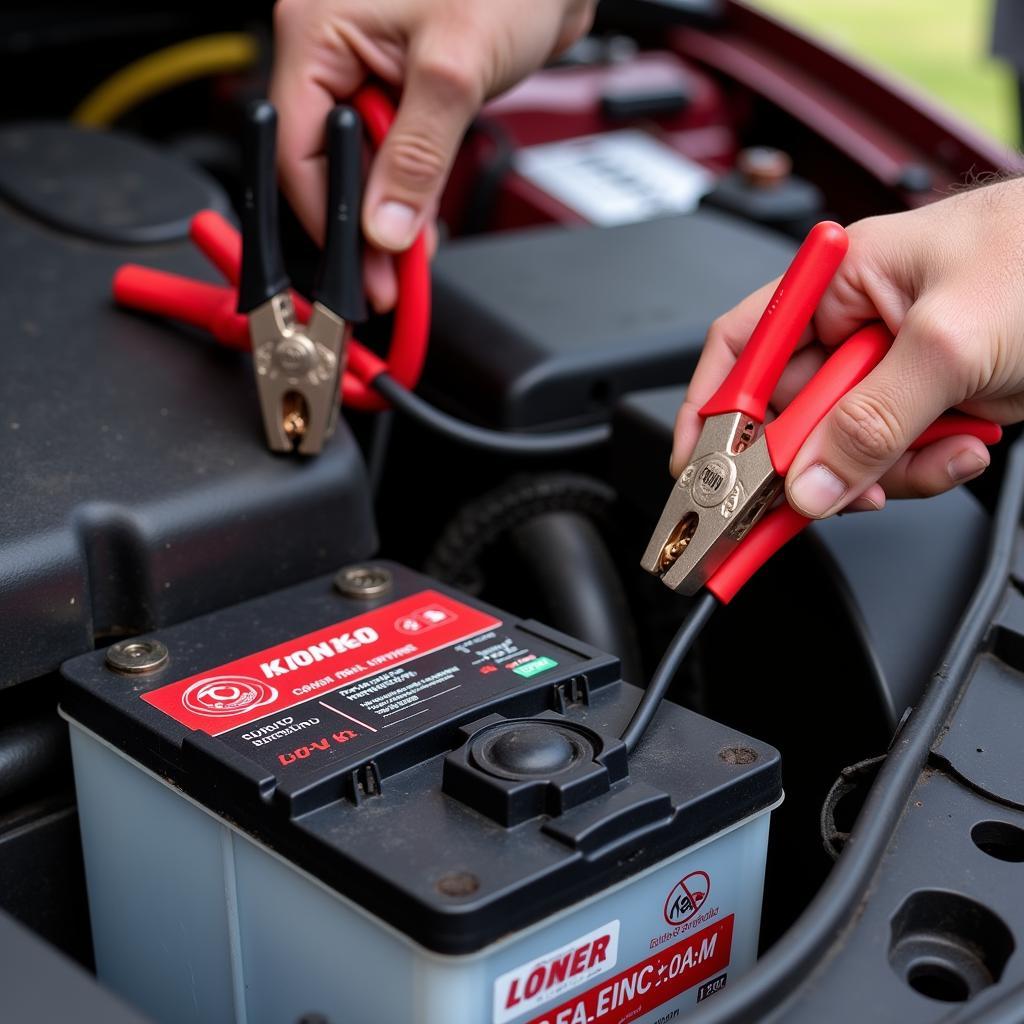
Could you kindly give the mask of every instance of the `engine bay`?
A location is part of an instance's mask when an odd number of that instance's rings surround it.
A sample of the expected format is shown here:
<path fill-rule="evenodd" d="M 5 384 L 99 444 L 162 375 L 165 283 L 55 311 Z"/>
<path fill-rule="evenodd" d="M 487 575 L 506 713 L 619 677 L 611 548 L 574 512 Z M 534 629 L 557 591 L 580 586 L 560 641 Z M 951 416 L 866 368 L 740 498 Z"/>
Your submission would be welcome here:
<path fill-rule="evenodd" d="M 0 537 L 0 908 L 12 919 L 5 947 L 34 950 L 21 925 L 76 964 L 168 1020 L 475 1020 L 500 979 L 503 1024 L 576 1019 L 571 985 L 536 974 L 535 953 L 580 956 L 579 983 L 596 990 L 612 933 L 560 918 L 580 900 L 604 898 L 622 950 L 607 1010 L 584 1005 L 583 1019 L 667 1020 L 665 998 L 642 1002 L 624 968 L 684 970 L 629 932 L 632 883 L 651 886 L 675 942 L 720 879 L 764 875 L 764 892 L 737 894 L 734 927 L 724 881 L 714 890 L 748 985 L 706 946 L 707 971 L 684 974 L 696 1020 L 862 1020 L 850 994 L 866 986 L 880 1019 L 927 1020 L 1022 984 L 1020 879 L 982 869 L 1019 869 L 1024 821 L 1013 721 L 1023 625 L 1015 576 L 1020 456 L 1008 439 L 981 486 L 821 523 L 780 552 L 704 629 L 672 684 L 649 741 L 627 765 L 615 742 L 691 603 L 639 569 L 639 558 L 667 495 L 674 418 L 711 321 L 786 267 L 810 226 L 922 205 L 970 170 L 1003 169 L 1002 154 L 742 3 L 607 4 L 585 43 L 485 108 L 464 141 L 439 213 L 441 240 L 431 270 L 429 347 L 418 396 L 447 418 L 518 437 L 587 430 L 598 441 L 567 453 L 481 447 L 394 408 L 344 408 L 334 434 L 315 458 L 267 452 L 251 359 L 187 324 L 116 305 L 111 282 L 126 263 L 224 286 L 189 234 L 199 210 L 238 222 L 243 175 L 238 140 L 245 104 L 263 89 L 263 58 L 124 109 L 103 129 L 71 121 L 53 82 L 0 127 L 1 492 L 7 496 Z M 424 698 L 400 692 L 394 705 L 344 705 L 360 721 L 291 732 L 314 715 L 348 714 L 278 700 L 282 677 L 329 638 L 386 628 L 364 616 L 385 612 L 397 623 L 393 648 L 461 616 L 442 646 L 462 658 L 417 671 L 480 676 L 473 702 L 445 704 L 385 745 L 385 717 Z M 70 14 L 66 39 L 94 39 L 91 61 L 41 23 L 23 20 L 23 50 L 69 60 L 65 86 L 83 92 L 110 67 L 183 37 L 230 29 L 265 49 L 268 11 L 126 12 L 116 5 L 92 26 Z M 238 933 L 247 950 L 276 939 L 233 984 L 192 991 L 169 964 L 218 958 L 210 902 L 194 917 L 175 901 L 198 873 L 207 901 L 224 881 L 206 870 L 244 832 L 258 847 Z M 517 772 L 554 772 L 500 759 L 482 735 L 502 718 L 546 724 L 541 761 L 586 740 L 578 784 L 623 802 L 589 818 L 571 786 L 512 786 Z M 231 729 L 258 729 L 229 754 L 221 733 L 152 706 L 149 694 L 202 681 L 261 673 L 261 717 L 230 718 Z M 838 885 L 857 829 L 875 829 L 859 849 L 891 857 L 900 843 L 915 852 L 860 902 L 849 890 L 831 958 L 806 925 Z M 322 949 L 350 943 L 420 982 L 419 991 L 354 995 L 346 1010 L 309 979 L 332 975 Z M 297 293 L 311 294 L 318 253 L 282 202 L 280 234 Z M 535 925 L 552 928 L 537 944 L 496 954 L 483 981 L 432 958 L 472 953 Z M 889 751 L 924 742 L 885 818 L 874 814 Z M 147 912 L 157 930 L 188 920 L 164 972 L 135 930 Z M 111 668 L 112 651 L 154 641 L 170 651 L 171 667 Z M 356 331 L 360 345 L 385 361 L 396 318 L 375 317 Z M 385 573 L 395 589 L 354 595 L 333 581 L 343 566 L 351 573 Z M 85 988 L 61 987 L 98 1019 L 118 1020 L 101 985 Z M 362 908 L 349 919 L 326 919 L 319 886 L 333 887 Z M 500 689 L 466 643 L 482 632 L 505 652 L 482 657 L 510 685 Z M 990 701 L 972 687 L 939 701 L 935 672 L 954 687 L 987 670 Z M 392 948 L 396 930 L 430 952 L 410 967 Z M 721 863 L 658 864 L 705 842 Z M 576 860 L 539 885 L 550 843 Z M 762 852 L 738 851 L 742 829 L 764 828 Z M 222 818 L 223 835 L 201 833 L 199 805 Z M 707 878 L 677 892 L 671 871 Z"/>

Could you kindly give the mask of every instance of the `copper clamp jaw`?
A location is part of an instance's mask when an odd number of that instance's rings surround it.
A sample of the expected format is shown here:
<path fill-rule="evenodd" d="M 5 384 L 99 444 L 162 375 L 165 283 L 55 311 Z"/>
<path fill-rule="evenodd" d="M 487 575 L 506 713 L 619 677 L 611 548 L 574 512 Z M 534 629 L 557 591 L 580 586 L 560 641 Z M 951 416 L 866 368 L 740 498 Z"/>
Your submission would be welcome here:
<path fill-rule="evenodd" d="M 642 568 L 659 577 L 671 589 L 686 595 L 695 594 L 742 540 L 779 493 L 782 484 L 773 467 L 760 425 L 741 412 L 708 416 L 693 455 L 673 487 L 641 561 Z"/>

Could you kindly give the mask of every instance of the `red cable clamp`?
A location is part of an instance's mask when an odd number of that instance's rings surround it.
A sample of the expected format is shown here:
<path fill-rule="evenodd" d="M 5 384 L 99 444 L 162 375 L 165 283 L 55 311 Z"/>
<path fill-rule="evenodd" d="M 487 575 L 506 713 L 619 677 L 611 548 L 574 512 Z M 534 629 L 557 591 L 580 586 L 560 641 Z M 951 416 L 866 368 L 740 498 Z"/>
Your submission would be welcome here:
<path fill-rule="evenodd" d="M 810 324 L 816 308 L 847 250 L 847 235 L 840 225 L 823 221 L 811 231 L 781 281 L 732 370 L 700 412 L 705 422 L 690 462 L 674 486 L 640 564 L 674 590 L 692 595 L 705 585 L 721 602 L 728 602 L 761 565 L 811 521 L 784 503 L 773 509 L 793 459 L 809 435 L 831 408 L 881 361 L 894 339 L 880 323 L 863 328 L 842 344 L 776 419 L 764 426 L 768 404 L 784 368 Z M 1001 438 L 1001 428 L 992 422 L 952 412 L 940 418 L 909 446 L 913 450 L 949 436 L 974 435 L 990 446 Z"/>
<path fill-rule="evenodd" d="M 191 224 L 190 239 L 229 282 L 226 287 L 135 264 L 125 264 L 118 269 L 113 280 L 113 297 L 119 305 L 203 328 L 224 346 L 242 350 L 251 349 L 249 317 L 237 311 L 243 248 L 239 232 L 218 213 L 208 210 L 197 213 Z M 410 248 L 397 257 L 398 298 L 394 313 L 392 339 L 384 359 L 354 340 L 349 343 L 347 367 L 341 379 L 340 391 L 343 404 L 364 411 L 380 411 L 389 405 L 372 387 L 373 380 L 384 371 L 410 391 L 418 384 L 428 347 L 430 319 L 430 272 L 426 236 L 421 232 Z M 380 147 L 394 119 L 394 108 L 387 96 L 375 86 L 364 86 L 353 99 L 373 145 Z M 292 291 L 296 316 L 302 324 L 309 321 L 312 309 L 308 301 Z"/>

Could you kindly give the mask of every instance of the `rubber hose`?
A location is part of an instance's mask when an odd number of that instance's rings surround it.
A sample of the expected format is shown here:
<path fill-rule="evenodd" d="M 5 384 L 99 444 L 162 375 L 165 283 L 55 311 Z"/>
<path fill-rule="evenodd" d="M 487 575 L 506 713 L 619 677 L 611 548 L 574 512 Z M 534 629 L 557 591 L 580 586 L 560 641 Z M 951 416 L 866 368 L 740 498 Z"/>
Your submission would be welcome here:
<path fill-rule="evenodd" d="M 500 536 L 538 516 L 554 512 L 576 512 L 598 522 L 605 521 L 615 500 L 615 490 L 602 482 L 580 474 L 558 473 L 513 478 L 509 483 L 485 494 L 463 507 L 443 532 L 425 562 L 424 572 L 446 582 L 465 586 L 481 556 Z"/>
<path fill-rule="evenodd" d="M 67 728 L 54 712 L 45 713 L 37 713 L 0 728 L 0 800 L 7 801 L 19 795 L 58 771 L 68 761 Z"/>
<path fill-rule="evenodd" d="M 547 608 L 546 623 L 593 646 L 617 656 L 621 661 L 623 678 L 638 684 L 642 681 L 642 670 L 636 635 L 624 588 L 605 541 L 590 520 L 575 512 L 553 512 L 532 519 L 512 531 L 511 540 L 515 548 L 518 568 L 535 581 Z"/>

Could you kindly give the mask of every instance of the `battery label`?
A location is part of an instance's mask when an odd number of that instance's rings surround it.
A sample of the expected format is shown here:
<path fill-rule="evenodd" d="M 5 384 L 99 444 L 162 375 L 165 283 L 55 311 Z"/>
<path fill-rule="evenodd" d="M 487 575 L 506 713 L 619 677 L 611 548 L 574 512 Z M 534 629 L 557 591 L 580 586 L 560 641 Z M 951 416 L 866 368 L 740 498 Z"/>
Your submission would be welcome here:
<path fill-rule="evenodd" d="M 640 1017 L 691 988 L 724 971 L 730 962 L 733 933 L 734 917 L 729 915 L 716 923 L 665 948 L 649 958 L 633 965 L 610 978 L 604 979 L 586 991 L 531 1019 L 527 1024 L 615 1024 Z"/>
<path fill-rule="evenodd" d="M 268 716 L 289 710 L 318 693 L 353 687 L 361 680 L 385 670 L 393 670 L 417 658 L 501 625 L 497 618 L 429 589 L 361 615 L 144 694 L 142 699 L 184 725 L 216 736 Z M 398 688 L 385 685 L 373 689 L 379 698 L 370 702 L 370 708 L 387 715 L 414 701 L 418 687 L 404 688 L 401 698 L 391 692 Z"/>
<path fill-rule="evenodd" d="M 505 1024 L 531 1010 L 550 1002 L 599 975 L 604 974 L 616 966 L 618 951 L 619 921 L 615 920 L 498 977 L 494 984 L 493 1024 Z"/>
<path fill-rule="evenodd" d="M 579 655 L 508 625 L 490 614 L 435 591 L 425 590 L 380 608 L 143 694 L 142 699 L 188 728 L 204 731 L 281 777 L 305 776 L 340 762 L 361 762 L 370 747 L 389 744 L 455 712 L 473 707 L 487 699 L 547 678 L 558 667 L 583 661 Z"/>

